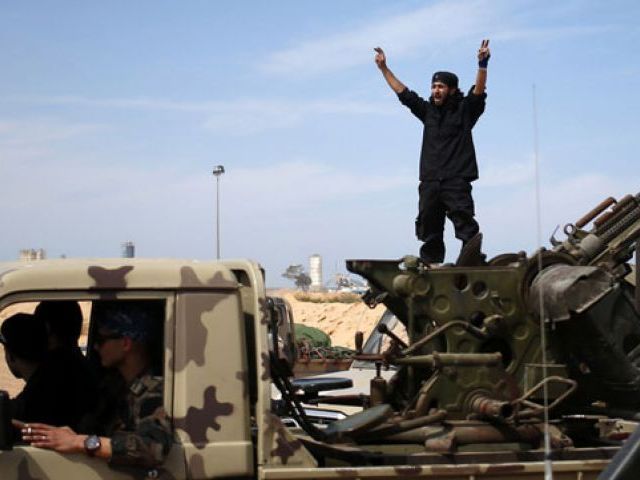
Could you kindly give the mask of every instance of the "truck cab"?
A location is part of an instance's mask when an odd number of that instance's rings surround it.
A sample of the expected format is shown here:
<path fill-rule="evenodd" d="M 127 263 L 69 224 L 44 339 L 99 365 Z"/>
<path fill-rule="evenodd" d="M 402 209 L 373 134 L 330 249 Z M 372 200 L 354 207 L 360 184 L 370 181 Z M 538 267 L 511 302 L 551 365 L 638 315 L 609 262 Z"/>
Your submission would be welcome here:
<path fill-rule="evenodd" d="M 99 301 L 155 300 L 163 305 L 163 315 L 157 321 L 162 323 L 158 358 L 154 370 L 162 376 L 164 384 L 164 407 L 171 417 L 175 438 L 169 455 L 161 465 L 150 469 L 130 467 L 122 468 L 83 454 L 66 455 L 22 444 L 18 435 L 5 439 L 0 458 L 1 478 L 131 478 L 132 470 L 139 476 L 177 478 L 205 478 L 254 476 L 259 447 L 264 440 L 256 435 L 256 425 L 269 410 L 269 355 L 259 356 L 254 352 L 267 352 L 266 320 L 267 312 L 262 270 L 259 265 L 250 261 L 203 262 L 194 261 L 122 259 L 108 260 L 78 260 L 62 259 L 0 264 L 0 319 L 19 311 L 31 312 L 38 302 L 49 300 L 74 300 L 82 303 L 88 318 L 87 354 L 90 359 L 96 355 L 92 345 L 95 332 L 90 311 Z M 4 409 L 1 420 L 6 430 L 8 412 Z"/>

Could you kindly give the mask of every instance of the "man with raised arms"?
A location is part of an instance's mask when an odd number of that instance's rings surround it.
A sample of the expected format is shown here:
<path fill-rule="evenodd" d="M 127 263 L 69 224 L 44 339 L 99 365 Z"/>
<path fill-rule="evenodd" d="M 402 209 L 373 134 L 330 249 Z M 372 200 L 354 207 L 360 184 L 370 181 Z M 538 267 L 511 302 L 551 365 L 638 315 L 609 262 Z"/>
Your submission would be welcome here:
<path fill-rule="evenodd" d="M 485 257 L 480 254 L 481 235 L 478 224 L 474 217 L 475 213 L 471 183 L 479 177 L 471 130 L 485 109 L 487 68 L 490 55 L 489 40 L 483 40 L 477 55 L 478 67 L 475 84 L 465 97 L 458 88 L 458 78 L 455 74 L 444 71 L 434 72 L 431 81 L 431 96 L 427 101 L 404 85 L 387 66 L 385 54 L 381 48 L 376 48 L 375 62 L 392 90 L 397 94 L 399 99 L 424 125 L 420 163 L 419 208 L 416 224 L 416 237 L 424 243 L 420 249 L 420 256 L 427 264 L 442 263 L 445 257 L 445 247 L 443 239 L 445 216 L 453 222 L 456 237 L 463 243 L 459 262 L 463 261 L 465 246 L 472 247 L 480 255 L 479 262 Z"/>

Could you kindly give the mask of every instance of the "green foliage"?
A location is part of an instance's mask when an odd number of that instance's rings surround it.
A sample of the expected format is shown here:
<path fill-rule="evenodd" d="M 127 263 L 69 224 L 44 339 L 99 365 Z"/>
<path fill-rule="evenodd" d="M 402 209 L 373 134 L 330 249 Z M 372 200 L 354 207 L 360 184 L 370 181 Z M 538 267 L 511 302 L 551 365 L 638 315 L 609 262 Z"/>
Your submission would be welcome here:
<path fill-rule="evenodd" d="M 317 328 L 301 324 L 294 324 L 294 331 L 296 343 L 304 340 L 308 341 L 311 347 L 331 347 L 331 340 L 328 334 Z"/>

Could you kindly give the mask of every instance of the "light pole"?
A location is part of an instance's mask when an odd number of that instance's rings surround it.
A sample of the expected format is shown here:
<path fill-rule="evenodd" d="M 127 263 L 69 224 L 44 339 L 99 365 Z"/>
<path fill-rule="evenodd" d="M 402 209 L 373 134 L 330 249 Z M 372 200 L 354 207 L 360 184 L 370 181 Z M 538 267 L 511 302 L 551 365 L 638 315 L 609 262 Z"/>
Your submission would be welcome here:
<path fill-rule="evenodd" d="M 225 173 L 224 165 L 216 165 L 213 169 L 212 173 L 216 178 L 216 250 L 217 254 L 216 258 L 220 260 L 220 201 L 219 190 L 220 176 Z"/>

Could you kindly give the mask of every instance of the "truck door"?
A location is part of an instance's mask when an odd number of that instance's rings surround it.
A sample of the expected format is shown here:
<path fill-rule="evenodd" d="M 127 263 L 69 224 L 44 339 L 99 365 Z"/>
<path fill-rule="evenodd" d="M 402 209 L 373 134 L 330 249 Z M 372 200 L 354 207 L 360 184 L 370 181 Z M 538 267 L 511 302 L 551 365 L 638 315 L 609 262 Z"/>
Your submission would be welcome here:
<path fill-rule="evenodd" d="M 177 296 L 175 341 L 173 361 L 174 377 L 174 424 L 186 455 L 188 476 L 194 479 L 251 476 L 254 470 L 254 456 L 250 431 L 248 368 L 243 312 L 238 290 L 213 291 L 179 292 Z"/>

